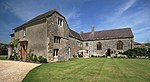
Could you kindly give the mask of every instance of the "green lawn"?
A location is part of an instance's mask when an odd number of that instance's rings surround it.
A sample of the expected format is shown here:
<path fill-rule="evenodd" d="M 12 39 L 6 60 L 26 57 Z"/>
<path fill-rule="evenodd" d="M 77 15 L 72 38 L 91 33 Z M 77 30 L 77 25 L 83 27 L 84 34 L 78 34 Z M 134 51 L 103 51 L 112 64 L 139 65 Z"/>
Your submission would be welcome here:
<path fill-rule="evenodd" d="M 71 61 L 65 62 L 60 62 L 44 64 L 30 71 L 28 75 L 24 78 L 23 82 L 149 82 L 150 80 L 150 60 L 148 59 L 119 59 L 109 58 L 111 59 L 103 58 L 91 58 L 87 59 L 75 59 Z"/>
<path fill-rule="evenodd" d="M 7 55 L 0 55 L 0 60 L 6 60 Z"/>

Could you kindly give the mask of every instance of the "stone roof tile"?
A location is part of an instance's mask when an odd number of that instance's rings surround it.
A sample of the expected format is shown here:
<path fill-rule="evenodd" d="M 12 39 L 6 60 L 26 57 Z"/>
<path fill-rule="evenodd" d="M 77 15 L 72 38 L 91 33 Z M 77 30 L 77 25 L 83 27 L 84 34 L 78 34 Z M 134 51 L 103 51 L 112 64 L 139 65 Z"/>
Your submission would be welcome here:
<path fill-rule="evenodd" d="M 131 29 L 132 28 L 122 28 L 120 29 L 114 29 L 110 30 L 98 31 L 93 32 L 95 33 L 90 32 L 86 33 L 82 33 L 81 36 L 83 39 L 84 40 L 92 40 L 103 39 L 107 39 L 120 38 L 128 38 L 126 37 L 130 38 L 129 37 L 133 38 L 134 37 L 132 32 Z"/>

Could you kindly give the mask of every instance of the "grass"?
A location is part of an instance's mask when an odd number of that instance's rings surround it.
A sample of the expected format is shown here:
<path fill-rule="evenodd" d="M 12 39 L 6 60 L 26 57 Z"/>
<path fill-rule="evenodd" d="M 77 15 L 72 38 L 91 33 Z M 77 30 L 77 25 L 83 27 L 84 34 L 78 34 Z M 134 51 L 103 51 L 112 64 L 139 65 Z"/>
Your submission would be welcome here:
<path fill-rule="evenodd" d="M 41 65 L 42 66 L 37 67 L 30 71 L 24 79 L 23 82 L 149 82 L 150 80 L 150 60 L 148 59 L 119 59 L 109 58 L 111 59 L 103 58 L 90 58 L 88 59 L 73 59 L 72 61 L 64 62 L 49 63 Z"/>
<path fill-rule="evenodd" d="M 0 60 L 6 60 L 7 55 L 0 55 Z"/>

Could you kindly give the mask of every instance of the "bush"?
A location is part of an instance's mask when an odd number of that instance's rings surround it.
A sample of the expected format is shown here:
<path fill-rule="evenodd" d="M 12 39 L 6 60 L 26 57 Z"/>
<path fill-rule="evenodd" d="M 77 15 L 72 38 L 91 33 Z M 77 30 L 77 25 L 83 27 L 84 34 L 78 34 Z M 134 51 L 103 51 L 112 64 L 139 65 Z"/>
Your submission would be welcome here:
<path fill-rule="evenodd" d="M 140 57 L 140 59 L 143 55 L 145 58 L 147 57 L 149 53 L 148 53 L 147 49 L 143 48 L 133 48 L 135 49 L 130 49 L 126 51 L 123 53 L 121 53 L 125 55 L 129 58 L 133 58 Z"/>
<path fill-rule="evenodd" d="M 95 57 L 97 56 L 91 55 L 91 57 Z"/>
<path fill-rule="evenodd" d="M 35 54 L 33 57 L 33 61 L 36 62 L 37 62 L 37 56 Z"/>
<path fill-rule="evenodd" d="M 39 56 L 38 59 L 39 62 L 42 63 L 47 63 L 47 59 L 42 57 L 43 56 Z"/>
<path fill-rule="evenodd" d="M 32 53 L 30 54 L 29 55 L 29 59 L 30 61 L 34 61 L 33 58 L 34 54 Z"/>
<path fill-rule="evenodd" d="M 42 56 L 39 56 L 38 59 L 38 60 L 41 64 L 42 60 Z"/>
<path fill-rule="evenodd" d="M 47 59 L 46 58 L 42 58 L 42 63 L 47 63 Z"/>
<path fill-rule="evenodd" d="M 9 60 L 14 60 L 14 56 L 10 55 Z"/>
<path fill-rule="evenodd" d="M 18 59 L 19 61 L 18 56 L 16 52 L 14 55 L 14 60 L 18 61 Z"/>

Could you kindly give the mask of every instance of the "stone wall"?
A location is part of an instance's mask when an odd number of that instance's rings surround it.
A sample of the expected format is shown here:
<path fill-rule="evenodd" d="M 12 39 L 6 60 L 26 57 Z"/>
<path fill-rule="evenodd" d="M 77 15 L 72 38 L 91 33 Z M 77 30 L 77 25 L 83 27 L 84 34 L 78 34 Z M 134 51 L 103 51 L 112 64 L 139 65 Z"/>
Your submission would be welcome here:
<path fill-rule="evenodd" d="M 68 45 L 69 35 L 69 31 L 68 27 L 69 28 L 66 21 L 62 16 L 57 13 L 55 13 L 47 19 L 47 36 L 48 44 L 50 44 L 48 48 L 48 51 L 51 51 L 46 53 L 48 54 L 48 59 L 49 61 L 53 60 L 54 56 L 53 58 L 53 49 L 59 49 L 58 57 L 59 56 L 63 56 L 65 59 L 66 61 L 68 58 L 68 50 L 69 46 L 68 48 L 69 43 Z M 54 36 L 58 36 L 61 37 L 61 42 L 59 43 L 54 43 Z M 59 26 L 57 23 L 57 19 L 58 17 L 62 19 L 63 19 L 63 26 Z"/>
<path fill-rule="evenodd" d="M 43 57 L 47 58 L 47 30 L 46 23 L 40 23 L 42 24 L 38 24 L 27 28 L 26 29 L 27 34 L 26 32 L 26 38 L 28 42 L 28 51 L 33 50 L 34 50 L 34 54 L 38 55 L 39 56 L 45 56 Z"/>
<path fill-rule="evenodd" d="M 37 55 L 38 56 L 44 56 L 46 59 L 47 55 L 47 31 L 46 22 L 41 21 L 43 22 L 39 23 L 38 23 L 34 25 L 28 26 L 26 28 L 22 29 L 16 31 L 15 34 L 15 39 L 19 39 L 19 41 L 28 41 L 27 48 L 27 52 L 28 54 L 30 50 L 33 50 L 33 53 Z M 23 36 L 24 32 L 24 29 L 26 30 L 26 36 Z"/>
<path fill-rule="evenodd" d="M 67 59 L 68 61 L 69 57 L 77 56 L 80 49 L 81 50 L 87 50 L 86 55 L 101 55 L 99 56 L 105 55 L 108 49 L 112 49 L 110 50 L 116 53 L 121 52 L 122 52 L 129 49 L 133 46 L 133 38 L 117 39 L 100 40 L 90 41 L 81 41 L 77 39 L 70 37 L 69 36 L 69 28 L 67 24 L 67 22 L 63 16 L 56 12 L 57 13 L 52 14 L 51 16 L 44 20 L 39 20 L 38 23 L 33 24 L 35 25 L 29 25 L 22 28 L 25 28 L 26 32 L 26 36 L 24 38 L 24 29 L 22 29 L 15 31 L 15 39 L 19 39 L 21 41 L 28 41 L 27 50 L 28 54 L 30 50 L 33 50 L 34 54 L 38 55 L 39 56 L 44 56 L 49 61 L 53 61 L 54 59 L 53 53 L 54 49 L 59 49 L 58 56 L 63 56 L 66 61 Z M 123 43 L 123 50 L 117 50 L 117 41 L 122 41 Z M 59 26 L 57 23 L 57 18 L 61 18 L 63 21 L 63 26 Z M 60 37 L 60 43 L 54 43 L 54 36 Z M 102 46 L 102 50 L 97 50 L 97 42 L 101 42 Z M 80 43 L 81 44 L 82 42 L 83 46 L 81 47 Z M 86 43 L 88 43 L 88 46 L 86 46 Z M 69 51 L 70 48 L 70 53 Z"/>
<path fill-rule="evenodd" d="M 81 49 L 80 43 L 83 43 L 79 40 L 71 37 L 69 37 L 69 42 L 68 43 L 71 50 L 70 53 L 71 57 L 73 57 L 73 55 L 76 56 L 80 53 L 77 52 Z"/>
<path fill-rule="evenodd" d="M 105 55 L 108 49 L 112 49 L 110 50 L 114 52 L 114 53 L 118 53 L 118 51 L 121 52 L 125 51 L 129 49 L 131 49 L 131 44 L 133 47 L 132 40 L 134 39 L 130 38 L 125 38 L 127 39 L 115 39 L 103 40 L 89 41 L 84 41 L 83 44 L 83 48 L 91 51 L 89 53 L 92 55 L 101 55 L 99 56 Z M 117 50 L 117 43 L 118 41 L 122 41 L 123 43 L 123 50 Z M 101 42 L 102 46 L 102 50 L 97 50 L 97 42 Z M 88 47 L 86 47 L 86 43 L 88 43 Z"/>

